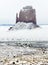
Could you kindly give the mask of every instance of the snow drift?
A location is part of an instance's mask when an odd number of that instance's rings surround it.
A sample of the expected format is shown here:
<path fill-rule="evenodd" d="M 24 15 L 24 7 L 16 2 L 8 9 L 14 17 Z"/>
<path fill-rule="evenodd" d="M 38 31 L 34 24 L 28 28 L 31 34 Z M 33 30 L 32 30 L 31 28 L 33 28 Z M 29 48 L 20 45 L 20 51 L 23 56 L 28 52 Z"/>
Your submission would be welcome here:
<path fill-rule="evenodd" d="M 0 41 L 48 41 L 48 26 L 40 26 L 40 28 L 27 29 L 23 29 L 15 30 L 17 29 L 13 30 L 8 31 L 10 30 L 7 30 L 9 28 L 7 28 L 6 31 L 4 27 L 0 28 Z"/>

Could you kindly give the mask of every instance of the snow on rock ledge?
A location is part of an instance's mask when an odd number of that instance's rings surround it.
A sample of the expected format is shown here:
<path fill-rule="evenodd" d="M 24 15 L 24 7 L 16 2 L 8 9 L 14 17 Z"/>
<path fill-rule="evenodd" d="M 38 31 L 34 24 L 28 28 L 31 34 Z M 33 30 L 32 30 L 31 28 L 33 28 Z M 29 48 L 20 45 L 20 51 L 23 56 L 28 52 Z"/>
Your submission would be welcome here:
<path fill-rule="evenodd" d="M 29 23 L 19 22 L 15 24 L 15 26 L 9 28 L 9 30 L 14 30 L 25 29 L 31 29 L 39 27 L 39 26 L 32 23 Z"/>

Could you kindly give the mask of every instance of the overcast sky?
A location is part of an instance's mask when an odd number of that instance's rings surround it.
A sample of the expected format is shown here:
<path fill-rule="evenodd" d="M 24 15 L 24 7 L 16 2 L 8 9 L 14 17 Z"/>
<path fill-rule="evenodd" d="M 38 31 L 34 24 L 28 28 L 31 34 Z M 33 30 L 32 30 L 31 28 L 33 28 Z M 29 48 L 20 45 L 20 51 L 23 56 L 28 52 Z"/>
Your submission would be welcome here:
<path fill-rule="evenodd" d="M 20 9 L 24 6 L 25 6 L 29 5 L 34 6 L 32 7 L 36 9 L 36 13 L 37 23 L 40 24 L 48 24 L 48 0 L 0 0 L 0 24 L 4 23 L 2 24 L 6 23 L 11 24 L 15 23 L 16 19 L 16 13 L 20 11 Z"/>

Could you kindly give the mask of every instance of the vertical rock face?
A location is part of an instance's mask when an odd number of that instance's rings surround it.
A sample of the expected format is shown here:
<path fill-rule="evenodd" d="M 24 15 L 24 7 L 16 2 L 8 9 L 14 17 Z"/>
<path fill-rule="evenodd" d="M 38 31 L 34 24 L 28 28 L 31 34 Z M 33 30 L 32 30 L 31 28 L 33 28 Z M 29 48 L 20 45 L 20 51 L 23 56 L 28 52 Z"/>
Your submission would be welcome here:
<path fill-rule="evenodd" d="M 27 7 L 23 7 L 23 9 L 21 9 L 19 13 L 19 18 L 16 14 L 16 23 L 20 21 L 20 22 L 24 22 L 28 23 L 31 22 L 35 24 L 36 24 L 36 14 L 35 9 L 32 8 L 32 6 L 25 6 Z"/>

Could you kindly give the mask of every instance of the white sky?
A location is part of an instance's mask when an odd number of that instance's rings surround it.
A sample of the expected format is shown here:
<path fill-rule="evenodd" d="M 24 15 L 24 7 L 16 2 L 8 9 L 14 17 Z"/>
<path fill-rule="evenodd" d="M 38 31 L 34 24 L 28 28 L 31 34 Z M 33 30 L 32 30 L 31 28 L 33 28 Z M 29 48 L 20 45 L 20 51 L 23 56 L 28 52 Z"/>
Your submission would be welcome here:
<path fill-rule="evenodd" d="M 16 17 L 16 12 L 20 12 L 18 11 L 24 6 L 29 5 L 34 6 L 32 7 L 36 9 L 36 13 L 37 17 L 36 15 L 37 21 L 37 23 L 40 24 L 48 24 L 48 0 L 0 0 L 0 24 L 4 23 L 2 24 L 6 23 L 10 24 L 11 23 L 15 23 Z"/>

